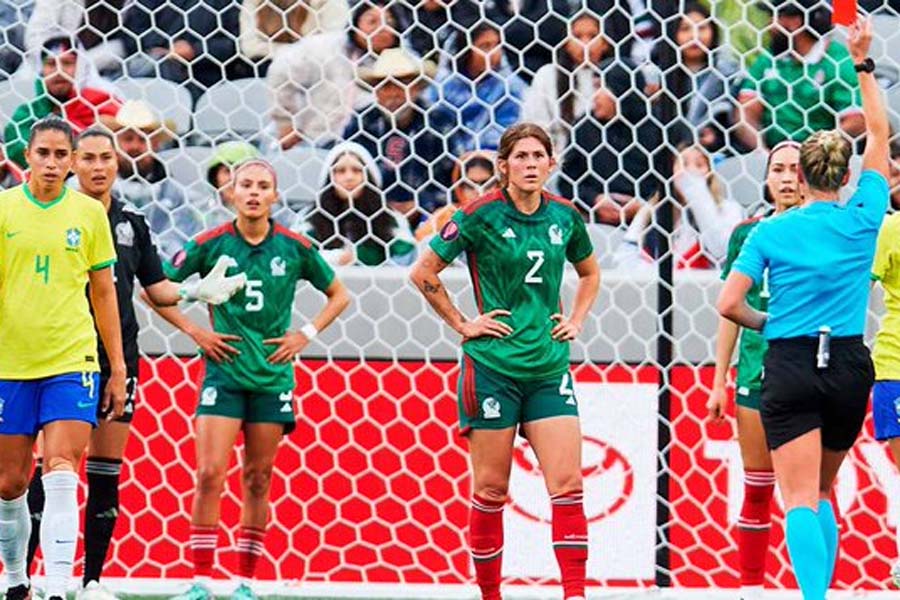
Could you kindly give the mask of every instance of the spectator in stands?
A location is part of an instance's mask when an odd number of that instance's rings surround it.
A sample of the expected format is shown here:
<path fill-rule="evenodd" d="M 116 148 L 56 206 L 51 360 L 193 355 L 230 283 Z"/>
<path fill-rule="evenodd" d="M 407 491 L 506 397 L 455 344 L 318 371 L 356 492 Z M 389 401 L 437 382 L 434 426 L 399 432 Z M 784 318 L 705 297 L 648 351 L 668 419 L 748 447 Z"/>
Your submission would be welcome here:
<path fill-rule="evenodd" d="M 440 111 L 430 109 L 421 97 L 429 79 L 434 77 L 436 66 L 429 61 L 422 61 L 402 48 L 391 48 L 382 52 L 372 68 L 360 70 L 359 77 L 374 88 L 377 101 L 373 106 L 355 112 L 344 135 L 347 140 L 357 142 L 375 156 L 382 175 L 386 199 L 391 207 L 411 219 L 411 224 L 415 226 L 421 215 L 416 213 L 417 208 L 430 212 L 444 203 L 452 165 L 445 155 L 445 137 L 450 125 L 446 115 Z"/>
<path fill-rule="evenodd" d="M 514 71 L 522 77 L 526 82 L 530 82 L 539 68 L 551 62 L 553 57 L 553 51 L 566 36 L 566 16 L 569 12 L 568 0 L 485 0 L 484 7 L 487 15 L 502 27 L 507 57 Z"/>
<path fill-rule="evenodd" d="M 398 32 L 403 17 L 399 5 L 391 0 L 364 0 L 355 7 L 352 13 L 350 27 L 348 31 L 348 56 L 357 68 L 371 68 L 385 49 L 401 47 L 401 39 Z M 359 81 L 359 87 L 354 104 L 354 109 L 361 109 L 371 104 L 374 98 L 370 87 Z"/>
<path fill-rule="evenodd" d="M 28 141 L 31 126 L 38 120 L 51 114 L 58 114 L 69 123 L 75 132 L 80 132 L 99 121 L 109 125 L 119 108 L 119 102 L 107 93 L 93 88 L 76 86 L 76 74 L 80 59 L 74 38 L 64 36 L 45 40 L 40 52 L 41 73 L 35 84 L 36 97 L 16 109 L 4 132 L 7 157 L 22 167 L 26 167 L 24 154 Z"/>
<path fill-rule="evenodd" d="M 223 79 L 249 75 L 249 67 L 239 56 L 235 33 L 239 31 L 240 0 L 130 0 L 131 4 L 125 16 L 126 39 L 129 45 L 127 52 L 129 56 L 140 53 L 143 59 L 151 59 L 163 78 L 185 85 L 195 100 L 210 87 Z"/>
<path fill-rule="evenodd" d="M 720 30 L 705 6 L 696 2 L 686 4 L 680 17 L 668 21 L 667 39 L 660 40 L 661 45 L 675 42 L 677 61 L 666 73 L 667 91 L 676 101 L 677 121 L 675 132 L 675 142 L 681 144 L 691 143 L 695 139 L 710 152 L 717 152 L 726 147 L 733 148 L 737 142 L 730 133 L 734 125 L 737 106 L 734 96 L 738 66 L 727 51 L 720 52 Z"/>
<path fill-rule="evenodd" d="M 326 147 L 341 139 L 354 105 L 358 88 L 355 82 L 355 73 L 353 64 L 346 52 L 346 39 L 342 32 L 314 34 L 304 37 L 292 45 L 290 51 L 282 52 L 275 56 L 267 78 L 274 100 L 272 115 L 281 149 L 288 149 L 302 142 L 311 145 Z"/>
<path fill-rule="evenodd" d="M 463 49 L 454 55 L 438 73 L 436 86 L 428 89 L 425 95 L 428 105 L 436 104 L 451 118 L 456 127 L 450 138 L 450 153 L 458 156 L 470 151 L 480 149 L 497 149 L 500 138 L 505 129 L 519 120 L 522 99 L 528 87 L 512 70 L 503 55 L 501 31 L 493 23 L 482 21 L 466 31 L 458 31 L 451 47 Z"/>
<path fill-rule="evenodd" d="M 496 189 L 499 185 L 495 170 L 495 160 L 496 156 L 494 152 L 474 151 L 461 156 L 455 163 L 451 177 L 452 185 L 451 202 L 433 213 L 427 221 L 419 225 L 415 232 L 416 241 L 425 241 L 441 230 L 457 210 L 463 208 L 470 203 Z"/>
<path fill-rule="evenodd" d="M 670 248 L 676 259 L 677 268 L 704 269 L 717 268 L 726 256 L 729 237 L 733 229 L 744 217 L 743 210 L 739 203 L 725 196 L 722 184 L 712 169 L 709 154 L 700 146 L 683 146 L 674 159 L 673 169 L 675 208 L 673 236 Z M 659 231 L 654 225 L 654 212 L 660 205 L 660 196 L 656 195 L 652 201 L 642 207 L 631 223 L 616 254 L 620 267 L 628 267 L 659 258 Z"/>
<path fill-rule="evenodd" d="M 113 125 L 119 156 L 119 178 L 115 185 L 115 191 L 128 202 L 145 213 L 152 232 L 156 235 L 159 249 L 163 257 L 172 257 L 194 235 L 204 229 L 203 213 L 195 206 L 189 204 L 182 189 L 169 178 L 166 166 L 156 154 L 168 136 L 167 129 L 150 106 L 140 100 L 130 100 L 125 103 L 117 113 Z"/>
<path fill-rule="evenodd" d="M 229 211 L 233 211 L 233 196 L 234 192 L 232 184 L 233 170 L 235 166 L 247 160 L 260 157 L 260 153 L 255 146 L 246 142 L 238 141 L 229 141 L 221 144 L 217 147 L 207 166 L 207 181 L 216 192 L 214 204 Z M 215 226 L 215 221 L 209 224 Z"/>
<path fill-rule="evenodd" d="M 39 48 L 44 39 L 58 35 L 62 32 L 72 32 L 80 44 L 83 58 L 90 62 L 94 70 L 104 77 L 115 77 L 125 72 L 125 60 L 133 49 L 133 42 L 123 28 L 126 13 L 132 8 L 127 0 L 105 0 L 101 2 L 89 0 L 34 0 L 34 12 L 28 23 L 26 38 L 27 49 L 32 52 Z M 152 63 L 134 56 L 128 60 L 129 72 L 132 76 L 146 76 L 152 74 Z"/>
<path fill-rule="evenodd" d="M 815 131 L 839 127 L 853 137 L 863 133 L 865 125 L 860 105 L 859 86 L 853 63 L 846 46 L 830 37 L 830 11 L 821 0 L 776 0 L 776 17 L 770 32 L 771 38 L 770 47 L 754 63 L 741 87 L 740 96 L 742 123 L 739 133 L 744 144 L 753 149 L 761 142 L 769 148 L 786 138 L 802 142 Z"/>
<path fill-rule="evenodd" d="M 721 46 L 722 51 L 730 53 L 734 61 L 741 61 L 744 66 L 749 68 L 764 49 L 768 46 L 769 40 L 767 32 L 771 19 L 767 3 L 756 0 L 717 0 L 711 3 L 704 3 L 704 5 L 712 4 L 714 20 L 722 33 Z"/>
<path fill-rule="evenodd" d="M 900 140 L 896 137 L 892 137 L 890 148 L 891 161 L 890 162 L 890 175 L 889 182 L 891 190 L 891 207 L 896 211 L 900 210 Z"/>
<path fill-rule="evenodd" d="M 24 171 L 14 162 L 7 159 L 0 143 L 0 190 L 6 190 L 20 184 L 25 180 Z"/>
<path fill-rule="evenodd" d="M 422 0 L 409 9 L 403 11 L 400 26 L 408 47 L 425 60 L 430 60 L 442 66 L 453 41 L 457 34 L 461 31 L 469 30 L 481 17 L 478 4 L 472 0 Z"/>
<path fill-rule="evenodd" d="M 560 190 L 564 196 L 574 198 L 582 210 L 591 214 L 592 220 L 615 225 L 629 222 L 642 203 L 634 197 L 649 198 L 655 190 L 655 181 L 649 176 L 651 154 L 658 145 L 658 135 L 647 117 L 648 102 L 642 91 L 646 82 L 631 60 L 614 58 L 615 48 L 608 33 L 608 26 L 591 11 L 576 13 L 570 23 L 570 35 L 558 49 L 555 64 L 546 65 L 539 70 L 524 100 L 523 118 L 548 128 L 553 139 L 555 151 L 562 159 Z"/>
<path fill-rule="evenodd" d="M 598 65 L 615 56 L 615 47 L 611 38 L 606 32 L 607 26 L 592 12 L 585 11 L 575 15 L 570 24 L 569 35 L 557 50 L 555 60 L 541 67 L 535 75 L 523 99 L 523 119 L 538 124 L 550 133 L 554 143 L 554 151 L 557 157 L 562 156 L 570 143 L 570 137 L 573 123 L 592 111 L 594 97 L 597 92 L 594 80 Z"/>
<path fill-rule="evenodd" d="M 415 257 L 413 238 L 405 219 L 387 207 L 380 188 L 382 183 L 381 175 L 370 153 L 358 144 L 346 142 L 334 147 L 327 157 L 322 175 L 323 188 L 317 205 L 306 219 L 305 230 L 318 244 L 323 257 L 331 264 L 340 265 L 359 264 L 371 266 L 387 263 L 409 265 Z"/>
<path fill-rule="evenodd" d="M 343 32 L 348 25 L 350 12 L 347 0 L 307 0 L 300 2 L 293 0 L 243 0 L 240 19 L 240 49 L 243 55 L 257 66 L 257 76 L 266 76 L 271 60 L 278 56 L 283 50 L 303 38 L 317 33 L 334 32 Z"/>
<path fill-rule="evenodd" d="M 29 19 L 34 7 L 34 0 L 4 0 L 0 5 L 0 80 L 7 78 L 17 70 L 23 61 L 25 49 L 25 25 Z"/>

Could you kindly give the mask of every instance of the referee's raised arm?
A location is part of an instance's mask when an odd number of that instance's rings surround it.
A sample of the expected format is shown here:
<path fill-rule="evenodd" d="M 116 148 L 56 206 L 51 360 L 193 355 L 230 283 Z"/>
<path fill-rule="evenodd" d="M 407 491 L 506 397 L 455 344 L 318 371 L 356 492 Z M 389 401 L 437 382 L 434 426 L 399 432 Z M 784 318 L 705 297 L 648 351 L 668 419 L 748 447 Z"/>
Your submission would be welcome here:
<path fill-rule="evenodd" d="M 874 63 L 868 54 L 872 38 L 872 24 L 870 19 L 861 18 L 849 30 L 849 49 L 853 60 L 857 67 L 866 127 L 866 146 L 862 163 L 862 170 L 875 170 L 886 178 L 889 174 L 889 122 L 882 95 L 874 74 Z"/>

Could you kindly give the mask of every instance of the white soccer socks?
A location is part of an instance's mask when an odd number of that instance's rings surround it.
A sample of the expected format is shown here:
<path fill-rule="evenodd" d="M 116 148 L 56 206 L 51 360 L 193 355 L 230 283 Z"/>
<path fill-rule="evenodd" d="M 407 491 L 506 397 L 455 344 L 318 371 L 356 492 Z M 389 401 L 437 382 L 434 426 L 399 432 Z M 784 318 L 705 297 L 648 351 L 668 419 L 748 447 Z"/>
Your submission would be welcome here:
<path fill-rule="evenodd" d="M 27 502 L 27 492 L 21 496 L 12 500 L 0 500 L 0 555 L 8 580 L 8 584 L 10 588 L 22 585 L 28 585 L 28 577 L 26 571 L 26 559 L 28 544 L 31 528 L 31 522 Z"/>
<path fill-rule="evenodd" d="M 79 526 L 77 495 L 78 477 L 76 472 L 61 470 L 44 474 L 42 480 L 45 493 L 45 503 L 40 531 L 41 545 L 45 563 L 46 585 L 46 598 L 57 596 L 65 599 L 68 584 L 72 576 Z"/>

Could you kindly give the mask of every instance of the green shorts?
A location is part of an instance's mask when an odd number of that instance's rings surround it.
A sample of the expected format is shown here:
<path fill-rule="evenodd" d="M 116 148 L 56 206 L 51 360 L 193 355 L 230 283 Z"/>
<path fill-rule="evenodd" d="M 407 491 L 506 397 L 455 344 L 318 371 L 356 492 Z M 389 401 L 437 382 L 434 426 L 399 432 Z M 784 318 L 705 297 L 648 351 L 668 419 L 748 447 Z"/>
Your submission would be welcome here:
<path fill-rule="evenodd" d="M 472 429 L 504 429 L 542 419 L 560 416 L 579 416 L 570 372 L 552 378 L 530 381 L 518 381 L 491 369 L 467 356 L 463 357 L 458 384 L 458 403 L 461 433 L 465 435 Z"/>
<path fill-rule="evenodd" d="M 240 388 L 220 374 L 207 372 L 201 389 L 199 402 L 196 412 L 197 416 L 219 416 L 237 419 L 247 423 L 274 423 L 283 425 L 285 434 L 292 432 L 296 428 L 295 407 L 292 388 L 281 392 L 258 392 Z"/>
<path fill-rule="evenodd" d="M 760 410 L 760 404 L 761 390 L 742 386 L 737 388 L 735 395 L 736 404 L 742 407 L 758 411 Z"/>

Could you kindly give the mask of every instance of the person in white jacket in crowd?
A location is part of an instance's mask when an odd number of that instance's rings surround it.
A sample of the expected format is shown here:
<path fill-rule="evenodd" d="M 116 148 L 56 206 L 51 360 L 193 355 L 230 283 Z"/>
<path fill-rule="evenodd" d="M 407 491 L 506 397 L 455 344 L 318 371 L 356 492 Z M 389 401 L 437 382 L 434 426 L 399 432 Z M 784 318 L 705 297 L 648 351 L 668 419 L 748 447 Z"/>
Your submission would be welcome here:
<path fill-rule="evenodd" d="M 723 185 L 712 169 L 709 156 L 700 146 L 691 145 L 680 148 L 674 159 L 673 170 L 675 208 L 674 212 L 673 231 L 669 246 L 675 257 L 677 269 L 716 269 L 726 257 L 729 237 L 734 227 L 744 219 L 744 210 L 738 202 L 725 196 Z M 658 196 L 639 211 L 628 228 L 616 255 L 618 266 L 625 267 L 646 264 L 658 257 L 656 238 L 660 233 L 659 227 L 652 227 L 655 220 L 655 210 L 660 204 Z"/>
<path fill-rule="evenodd" d="M 346 35 L 341 32 L 315 34 L 301 39 L 293 44 L 290 51 L 282 52 L 276 55 L 268 72 L 267 81 L 273 97 L 272 115 L 275 126 L 277 138 L 282 149 L 287 149 L 300 143 L 318 146 L 328 146 L 341 140 L 353 107 L 357 92 L 354 65 L 346 51 Z"/>
<path fill-rule="evenodd" d="M 300 2 L 293 0 L 243 0 L 241 8 L 239 45 L 242 54 L 254 62 L 277 56 L 294 43 L 308 36 L 322 33 L 344 31 L 348 24 L 350 16 L 350 10 L 347 0 L 307 0 Z"/>

